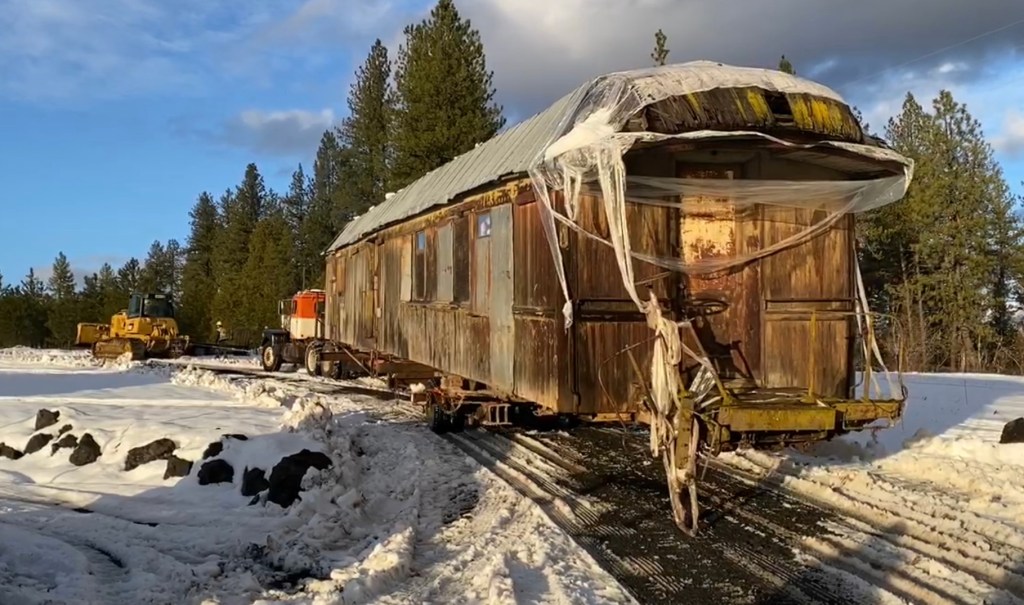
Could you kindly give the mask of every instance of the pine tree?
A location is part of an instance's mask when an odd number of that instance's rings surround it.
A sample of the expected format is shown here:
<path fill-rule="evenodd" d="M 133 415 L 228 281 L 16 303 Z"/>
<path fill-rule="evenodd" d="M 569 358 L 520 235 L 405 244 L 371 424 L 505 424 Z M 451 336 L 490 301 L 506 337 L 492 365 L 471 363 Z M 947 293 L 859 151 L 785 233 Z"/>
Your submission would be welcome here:
<path fill-rule="evenodd" d="M 173 300 L 177 302 L 180 297 L 184 263 L 185 259 L 185 253 L 178 241 L 173 238 L 167 241 L 164 250 L 166 261 L 166 269 L 168 273 L 167 290 L 168 294 L 172 296 Z"/>
<path fill-rule="evenodd" d="M 302 266 L 307 268 L 306 281 L 307 288 L 315 284 L 322 287 L 325 266 L 322 254 L 331 243 L 347 222 L 355 216 L 344 185 L 344 177 L 348 172 L 346 164 L 348 157 L 347 151 L 340 146 L 334 132 L 326 131 L 322 137 L 314 164 L 309 211 L 303 225 L 301 239 L 304 248 Z"/>
<path fill-rule="evenodd" d="M 70 264 L 63 252 L 59 252 L 52 266 L 52 273 L 48 280 L 48 288 L 51 295 L 58 300 L 69 299 L 73 297 L 75 292 L 75 278 L 71 269 Z"/>
<path fill-rule="evenodd" d="M 84 277 L 82 290 L 79 296 L 78 309 L 78 313 L 79 321 L 96 322 L 105 322 L 109 321 L 109 316 L 103 317 L 103 311 L 104 299 L 99 277 L 98 273 L 93 273 Z"/>
<path fill-rule="evenodd" d="M 291 270 L 292 246 L 292 235 L 287 221 L 281 211 L 267 217 L 258 224 L 251 239 L 246 263 L 241 272 L 239 307 L 240 317 L 234 328 L 237 334 L 259 335 L 265 327 L 278 327 L 280 322 L 277 310 L 278 301 L 293 294 L 293 282 Z"/>
<path fill-rule="evenodd" d="M 31 268 L 17 289 L 13 313 L 13 324 L 12 331 L 14 339 L 17 343 L 33 347 L 43 347 L 50 336 L 47 326 L 47 302 L 45 286 Z"/>
<path fill-rule="evenodd" d="M 391 69 L 386 48 L 378 38 L 373 45 L 364 63 L 356 72 L 356 79 L 351 87 L 347 101 L 350 113 L 341 126 L 339 137 L 342 145 L 351 152 L 351 161 L 347 177 L 348 192 L 353 203 L 351 209 L 354 214 L 362 214 L 368 207 L 382 202 L 390 182 L 391 149 L 390 145 L 393 94 L 389 83 Z"/>
<path fill-rule="evenodd" d="M 52 271 L 47 283 L 49 293 L 52 297 L 46 306 L 46 327 L 52 337 L 51 343 L 58 347 L 67 347 L 73 342 L 78 311 L 75 289 L 75 279 L 69 263 L 63 252 L 59 252 L 52 266 Z"/>
<path fill-rule="evenodd" d="M 655 46 L 654 51 L 650 54 L 655 66 L 660 66 L 665 65 L 666 60 L 670 50 L 665 46 L 667 39 L 667 37 L 660 28 L 655 34 Z"/>
<path fill-rule="evenodd" d="M 213 313 L 217 319 L 225 322 L 230 326 L 236 324 L 240 318 L 238 309 L 242 289 L 241 274 L 248 257 L 250 240 L 257 225 L 271 204 L 263 179 L 254 163 L 250 163 L 246 168 L 243 180 L 230 197 L 224 199 L 224 229 L 219 233 L 214 252 L 214 266 L 217 289 L 213 301 Z"/>
<path fill-rule="evenodd" d="M 203 192 L 190 212 L 190 234 L 188 238 L 182 275 L 180 310 L 181 318 L 181 328 L 186 334 L 193 335 L 202 341 L 213 334 L 214 324 L 212 305 L 217 289 L 214 260 L 220 226 L 220 220 L 217 207 L 210 193 Z"/>
<path fill-rule="evenodd" d="M 98 273 L 98 284 L 101 294 L 102 302 L 99 320 L 105 322 L 110 321 L 111 316 L 126 306 L 127 300 L 125 294 L 120 285 L 117 276 L 109 263 L 104 263 L 101 267 Z"/>
<path fill-rule="evenodd" d="M 131 294 L 139 291 L 141 274 L 142 269 L 138 259 L 132 257 L 118 270 L 116 282 L 119 291 L 122 308 L 128 304 L 128 299 Z"/>
<path fill-rule="evenodd" d="M 164 245 L 158 240 L 152 243 L 142 267 L 139 278 L 138 289 L 143 292 L 156 293 L 167 293 L 169 289 L 169 284 L 172 277 L 173 269 L 168 262 L 168 257 Z"/>
<path fill-rule="evenodd" d="M 306 280 L 312 269 L 307 263 L 310 257 L 308 244 L 306 240 L 306 223 L 312 203 L 313 189 L 311 180 L 307 178 L 300 164 L 292 176 L 292 180 L 287 195 L 282 199 L 285 219 L 293 236 L 293 270 L 297 280 L 294 286 L 295 290 L 305 286 Z"/>
<path fill-rule="evenodd" d="M 909 366 L 918 370 L 945 368 L 962 371 L 984 367 L 1006 347 L 1013 335 L 1009 319 L 1011 292 L 1024 264 L 1021 248 L 1021 227 L 1000 170 L 976 120 L 944 90 L 933 102 L 930 114 L 908 93 L 901 114 L 888 122 L 887 139 L 895 149 L 915 160 L 914 180 L 905 199 L 867 215 L 862 232 L 865 281 L 878 308 L 895 316 L 901 333 L 906 337 Z"/>
<path fill-rule="evenodd" d="M 460 16 L 452 0 L 439 0 L 426 20 L 404 28 L 405 42 L 399 50 L 395 72 L 395 113 L 393 188 L 400 188 L 495 135 L 505 123 L 500 106 L 493 104 L 492 72 L 487 70 L 484 52 L 478 31 Z"/>
<path fill-rule="evenodd" d="M 783 55 L 782 55 L 778 64 L 778 70 L 789 74 L 796 75 L 796 71 L 790 61 Z"/>

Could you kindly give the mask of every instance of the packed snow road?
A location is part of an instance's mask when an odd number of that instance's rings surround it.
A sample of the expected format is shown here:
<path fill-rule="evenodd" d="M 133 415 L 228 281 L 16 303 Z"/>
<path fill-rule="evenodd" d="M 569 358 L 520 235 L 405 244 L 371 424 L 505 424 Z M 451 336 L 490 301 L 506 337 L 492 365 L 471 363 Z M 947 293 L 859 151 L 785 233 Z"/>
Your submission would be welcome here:
<path fill-rule="evenodd" d="M 261 374 L 252 359 L 213 363 L 218 373 L 186 366 L 98 365 L 77 354 L 16 349 L 0 352 L 0 443 L 23 452 L 35 434 L 53 432 L 53 442 L 14 461 L 0 452 L 0 603 L 621 603 L 636 602 L 797 603 L 1020 603 L 1024 592 L 1024 445 L 996 444 L 1003 422 L 1024 414 L 1024 380 L 992 377 L 913 377 L 908 417 L 902 427 L 827 444 L 811 454 L 727 454 L 706 469 L 701 497 L 707 528 L 694 540 L 677 533 L 669 519 L 661 471 L 646 460 L 644 432 L 618 428 L 560 431 L 467 432 L 439 438 L 428 431 L 414 410 L 368 382 L 344 383 L 289 373 Z M 251 468 L 270 469 L 280 458 L 301 449 L 330 454 L 330 468 L 305 472 L 300 499 L 286 507 L 244 494 Z M 128 451 L 163 437 L 175 441 L 174 456 L 195 462 L 187 476 L 166 478 L 163 458 L 124 471 Z M 88 431 L 100 452 L 91 464 L 70 464 L 78 449 L 54 449 L 65 423 L 79 440 Z M 234 480 L 200 486 L 201 469 L 221 458 L 234 467 Z M 61 413 L 49 429 L 34 430 L 40 408 Z M 206 456 L 213 442 L 222 443 L 223 453 Z"/>

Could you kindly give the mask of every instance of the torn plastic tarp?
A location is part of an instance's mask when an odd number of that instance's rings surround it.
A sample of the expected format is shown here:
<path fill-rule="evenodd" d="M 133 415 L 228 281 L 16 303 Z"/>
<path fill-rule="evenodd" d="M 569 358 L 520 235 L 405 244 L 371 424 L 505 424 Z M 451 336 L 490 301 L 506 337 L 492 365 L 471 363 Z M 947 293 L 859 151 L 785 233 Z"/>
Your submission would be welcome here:
<path fill-rule="evenodd" d="M 539 201 L 542 222 L 566 303 L 563 307 L 566 330 L 572 323 L 572 304 L 555 227 L 556 220 L 613 247 L 624 287 L 656 335 L 651 366 L 651 454 L 663 454 L 676 522 L 682 526 L 681 486 L 689 485 L 694 499 L 695 455 L 681 469 L 675 459 L 676 429 L 685 412 L 680 397 L 682 390 L 677 367 L 684 354 L 701 364 L 705 374 L 699 378 L 702 385 L 711 385 L 706 376 L 715 373 L 708 359 L 683 345 L 679 330 L 687 324 L 666 319 L 653 292 L 646 301 L 638 295 L 632 262 L 634 257 L 671 270 L 695 274 L 718 272 L 797 245 L 824 231 L 845 214 L 867 211 L 896 201 L 904 196 L 913 174 L 913 162 L 890 149 L 837 141 L 798 144 L 755 131 L 729 132 L 708 130 L 674 134 L 622 130 L 643 109 L 665 99 L 710 89 L 757 87 L 770 91 L 810 94 L 842 101 L 840 96 L 825 86 L 776 71 L 731 67 L 705 61 L 611 74 L 595 81 L 588 95 L 574 112 L 567 113 L 555 133 L 566 133 L 550 140 L 528 170 Z M 808 181 L 648 178 L 627 176 L 623 155 L 637 143 L 676 140 L 711 140 L 756 136 L 790 148 L 831 149 L 864 157 L 880 165 L 901 166 L 901 174 L 865 181 L 822 180 Z M 732 208 L 757 205 L 771 212 L 774 207 L 824 210 L 825 217 L 796 234 L 758 250 L 734 250 L 692 263 L 678 257 L 660 258 L 633 252 L 627 225 L 627 202 L 677 207 L 685 215 L 688 209 L 709 198 Z M 607 239 L 586 232 L 576 222 L 580 196 L 599 192 L 610 234 Z M 868 311 L 858 268 L 858 322 Z M 549 192 L 563 191 L 565 214 L 555 213 Z M 691 404 L 698 409 L 710 388 L 695 393 L 691 384 Z M 866 351 L 865 361 L 873 354 L 886 370 L 876 347 Z M 692 440 L 696 441 L 697 422 L 694 418 Z"/>

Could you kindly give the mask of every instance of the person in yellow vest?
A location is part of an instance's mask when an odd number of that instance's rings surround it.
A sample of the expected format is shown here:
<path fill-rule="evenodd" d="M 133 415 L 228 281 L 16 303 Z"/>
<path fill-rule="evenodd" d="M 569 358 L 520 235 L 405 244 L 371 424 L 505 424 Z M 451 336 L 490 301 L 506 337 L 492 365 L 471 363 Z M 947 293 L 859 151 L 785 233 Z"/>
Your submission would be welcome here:
<path fill-rule="evenodd" d="M 224 328 L 222 322 L 218 320 L 216 323 L 217 337 L 217 342 L 220 343 L 228 340 L 228 336 L 226 328 Z"/>

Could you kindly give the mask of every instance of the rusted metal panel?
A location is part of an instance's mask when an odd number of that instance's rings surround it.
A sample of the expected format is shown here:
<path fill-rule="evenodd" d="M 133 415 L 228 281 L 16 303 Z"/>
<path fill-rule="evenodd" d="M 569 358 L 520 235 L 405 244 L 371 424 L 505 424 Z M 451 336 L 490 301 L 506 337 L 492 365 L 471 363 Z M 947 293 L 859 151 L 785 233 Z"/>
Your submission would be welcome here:
<path fill-rule="evenodd" d="M 491 332 L 490 339 L 490 379 L 488 383 L 492 388 L 512 393 L 514 380 L 515 348 L 513 312 L 514 292 L 514 262 L 512 208 L 509 204 L 490 209 L 490 280 L 489 315 Z"/>
<path fill-rule="evenodd" d="M 453 298 L 453 228 L 450 222 L 439 227 L 437 239 L 437 295 L 436 299 L 440 302 L 451 302 Z"/>
<path fill-rule="evenodd" d="M 700 343 L 723 379 L 754 385 L 760 373 L 759 280 L 757 263 L 712 274 L 690 275 L 685 281 L 686 288 L 681 306 L 683 314 L 693 317 L 693 324 Z M 755 208 L 737 209 L 732 199 L 683 196 L 680 230 L 681 257 L 688 263 L 746 254 L 759 248 L 759 211 Z M 740 166 L 679 163 L 676 174 L 681 178 L 742 178 Z M 696 362 L 688 359 L 685 364 L 690 371 L 696 368 Z M 718 308 L 704 306 L 705 301 L 716 303 Z M 687 331 L 683 337 L 688 341 L 692 339 L 692 333 Z"/>

